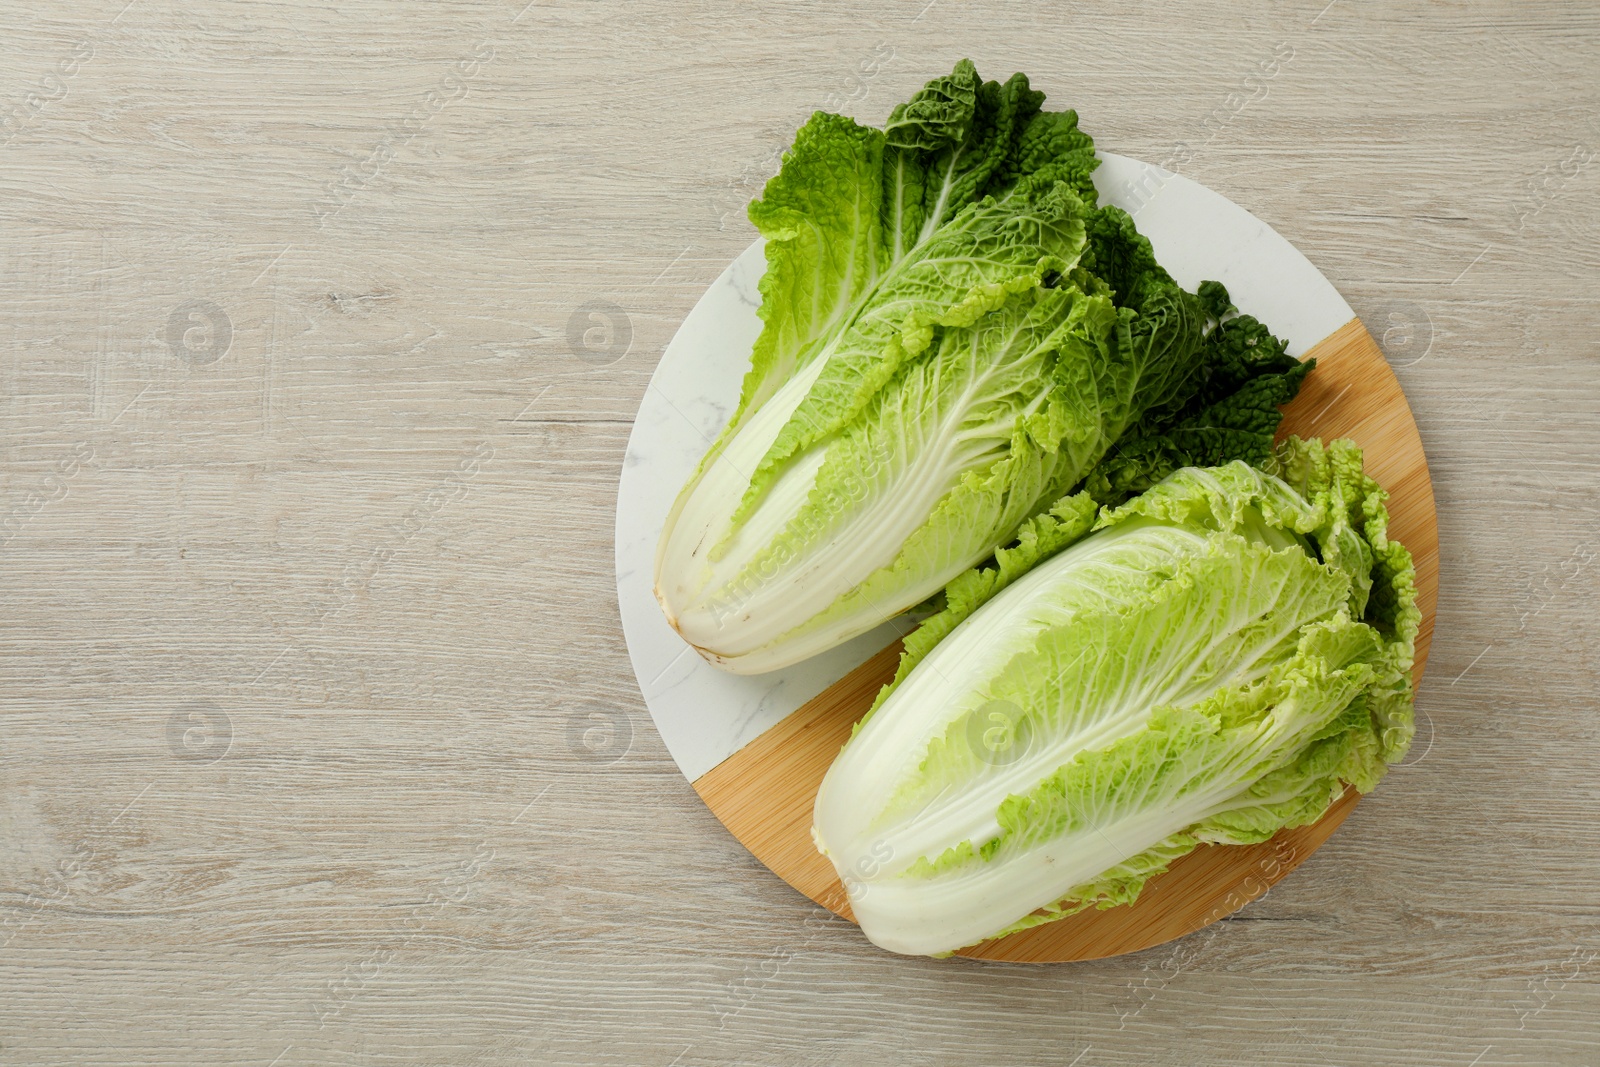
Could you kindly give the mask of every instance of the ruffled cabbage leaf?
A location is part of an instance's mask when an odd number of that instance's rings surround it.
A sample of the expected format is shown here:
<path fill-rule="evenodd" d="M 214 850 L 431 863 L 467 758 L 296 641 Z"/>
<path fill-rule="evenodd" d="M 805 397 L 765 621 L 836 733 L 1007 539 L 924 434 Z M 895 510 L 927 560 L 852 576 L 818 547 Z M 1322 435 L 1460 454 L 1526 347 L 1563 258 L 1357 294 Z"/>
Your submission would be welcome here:
<path fill-rule="evenodd" d="M 1021 74 L 1004 83 L 980 82 L 966 61 L 895 110 L 882 132 L 824 113 L 810 120 L 750 216 L 767 238 L 761 332 L 736 414 L 674 505 L 658 548 L 656 593 L 669 620 L 708 659 L 740 674 L 774 670 L 840 644 L 921 602 L 1015 537 L 1020 525 L 1076 485 L 1127 433 L 1169 429 L 1213 377 L 1215 302 L 1177 286 L 1124 212 L 1093 204 L 1093 146 L 1071 112 L 1046 112 Z"/>
<path fill-rule="evenodd" d="M 962 618 L 898 677 L 835 761 L 816 800 L 814 838 L 847 883 L 855 916 L 873 942 L 899 953 L 940 954 L 1082 910 L 1132 901 L 1148 879 L 1201 842 L 1252 843 L 1317 819 L 1348 785 L 1367 792 L 1405 752 L 1413 732 L 1410 672 L 1419 617 L 1410 555 L 1388 536 L 1384 491 L 1365 474 L 1355 445 L 1290 439 L 1269 459 L 1272 474 L 1238 461 L 1212 468 L 1182 468 L 1127 502 L 1095 511 L 1092 494 L 1076 494 L 1027 524 L 1015 545 L 950 587 L 944 610 Z"/>

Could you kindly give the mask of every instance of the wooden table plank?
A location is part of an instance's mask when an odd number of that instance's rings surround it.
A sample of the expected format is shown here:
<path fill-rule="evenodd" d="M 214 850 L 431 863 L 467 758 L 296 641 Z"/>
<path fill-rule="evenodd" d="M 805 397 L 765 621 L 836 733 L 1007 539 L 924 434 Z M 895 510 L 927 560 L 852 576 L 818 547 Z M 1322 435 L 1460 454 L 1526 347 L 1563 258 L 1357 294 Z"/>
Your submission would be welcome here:
<path fill-rule="evenodd" d="M 804 4 L 439 2 L 0 3 L 0 524 L 0 1065 L 514 1065 L 957 1064 L 1590 1065 L 1600 1062 L 1597 699 L 1600 569 L 1595 566 L 1600 393 L 1594 332 L 1600 189 L 1600 11 L 1571 2 L 1030 5 L 872 0 L 831 16 Z M 1053 968 L 897 959 L 769 874 L 718 823 L 671 762 L 644 712 L 616 620 L 611 526 L 627 431 L 662 347 L 703 290 L 753 236 L 741 213 L 800 121 L 831 103 L 871 122 L 964 54 L 990 78 L 1021 69 L 1111 151 L 1173 165 L 1256 213 L 1311 257 L 1385 343 L 1423 435 L 1438 501 L 1441 593 L 1414 754 L 1294 876 L 1226 922 L 1136 955 Z M 573 354 L 568 323 L 592 299 L 616 304 L 632 329 L 627 354 L 606 365 Z M 231 345 L 210 363 L 206 325 L 173 313 L 207 300 L 231 320 Z"/>

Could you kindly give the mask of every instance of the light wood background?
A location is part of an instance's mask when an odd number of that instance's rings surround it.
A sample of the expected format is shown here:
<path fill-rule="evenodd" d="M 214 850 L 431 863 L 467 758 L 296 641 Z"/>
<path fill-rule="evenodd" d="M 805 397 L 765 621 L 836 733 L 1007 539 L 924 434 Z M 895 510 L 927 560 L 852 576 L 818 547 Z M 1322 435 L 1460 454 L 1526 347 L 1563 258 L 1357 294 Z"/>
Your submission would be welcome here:
<path fill-rule="evenodd" d="M 640 3 L 91 0 L 62 6 L 0 2 L 0 953 L 0 1064 L 490 1065 L 1563 1064 L 1600 1064 L 1600 721 L 1597 716 L 1600 426 L 1600 9 L 1582 3 L 1327 2 L 1073 5 Z M 1429 453 L 1440 518 L 1442 591 L 1416 752 L 1299 871 L 1236 917 L 1146 953 L 1069 967 L 918 961 L 888 956 L 760 867 L 707 812 L 654 735 L 627 662 L 613 598 L 613 498 L 630 420 L 662 347 L 705 286 L 752 237 L 741 211 L 799 121 L 830 104 L 871 121 L 964 53 L 990 78 L 1024 70 L 1112 151 L 1164 161 L 1250 208 L 1306 252 L 1388 344 Z"/>

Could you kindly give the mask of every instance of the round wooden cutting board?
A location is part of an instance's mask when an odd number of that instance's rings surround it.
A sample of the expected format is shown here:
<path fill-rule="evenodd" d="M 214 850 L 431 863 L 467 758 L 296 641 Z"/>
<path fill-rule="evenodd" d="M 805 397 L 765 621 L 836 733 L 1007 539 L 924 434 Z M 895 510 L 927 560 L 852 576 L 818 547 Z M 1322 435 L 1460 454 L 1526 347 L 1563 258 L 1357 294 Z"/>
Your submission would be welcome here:
<path fill-rule="evenodd" d="M 810 836 L 813 802 L 825 772 L 881 686 L 893 676 L 900 649 L 896 641 L 693 782 L 706 804 L 754 855 L 801 892 L 839 914 L 850 918 L 845 892 L 829 862 L 816 851 Z M 1399 384 L 1374 340 L 1359 320 L 1353 319 L 1306 352 L 1318 364 L 1285 414 L 1281 433 L 1328 439 L 1350 437 L 1364 450 L 1366 469 L 1389 493 L 1390 535 L 1408 547 L 1415 560 L 1422 621 L 1417 641 L 1414 677 L 1420 681 L 1432 634 L 1438 586 L 1438 545 L 1433 493 L 1419 433 Z M 959 952 L 964 957 L 1022 962 L 1058 962 L 1093 959 L 1147 948 L 1205 927 L 1261 895 L 1326 841 L 1354 807 L 1359 795 L 1351 788 L 1317 824 L 1283 832 L 1256 846 L 1201 846 L 1149 883 L 1135 904 L 1086 912 Z"/>
<path fill-rule="evenodd" d="M 772 870 L 813 899 L 848 917 L 847 899 L 829 863 L 815 851 L 809 835 L 814 795 L 831 761 L 896 665 L 904 623 L 896 620 L 799 664 L 756 677 L 727 674 L 698 657 L 666 622 L 652 593 L 655 547 L 673 499 L 729 417 L 758 332 L 763 249 L 757 240 L 727 268 L 690 312 L 658 363 L 631 432 L 619 486 L 616 545 L 619 607 L 633 668 L 656 729 L 683 773 L 732 833 Z M 1390 492 L 1391 532 L 1415 556 L 1423 621 L 1415 660 L 1418 678 L 1427 653 L 1437 591 L 1437 544 L 1431 487 L 1421 443 L 1402 391 L 1376 344 L 1333 285 L 1282 235 L 1235 203 L 1199 183 L 1128 157 L 1103 152 L 1094 179 L 1101 201 L 1128 210 L 1173 278 L 1191 290 L 1205 279 L 1221 280 L 1240 309 L 1268 323 L 1294 354 L 1319 360 L 1284 421 L 1284 434 L 1352 438 L 1364 448 L 1368 471 Z M 1197 929 L 1253 900 L 1300 863 L 1334 831 L 1358 799 L 1348 792 L 1321 821 L 1253 847 L 1201 847 L 1148 884 L 1135 905 L 1081 914 L 962 953 L 981 958 L 1038 962 L 1089 959 L 1146 948 Z"/>

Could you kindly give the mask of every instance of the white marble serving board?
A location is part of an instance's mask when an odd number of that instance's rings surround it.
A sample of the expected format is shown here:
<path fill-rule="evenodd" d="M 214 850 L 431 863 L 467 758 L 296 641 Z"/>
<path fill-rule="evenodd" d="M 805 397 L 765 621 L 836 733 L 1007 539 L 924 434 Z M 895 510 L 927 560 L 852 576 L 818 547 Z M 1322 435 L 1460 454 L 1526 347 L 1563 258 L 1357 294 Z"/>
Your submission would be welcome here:
<path fill-rule="evenodd" d="M 643 399 L 630 436 L 619 487 L 616 532 L 617 581 L 621 619 L 634 670 L 654 722 L 681 771 L 693 782 L 910 628 L 895 620 L 830 652 L 793 667 L 754 677 L 730 675 L 705 662 L 665 621 L 652 592 L 655 546 L 672 502 L 733 411 L 759 325 L 757 285 L 766 265 L 759 238 L 724 271 L 690 312 L 663 355 Z M 1094 180 L 1102 201 L 1128 210 L 1174 279 L 1191 289 L 1206 279 L 1222 280 L 1239 309 L 1261 318 L 1300 355 L 1355 317 L 1349 305 L 1307 259 L 1270 227 L 1227 199 L 1190 180 L 1126 157 L 1103 153 Z"/>

